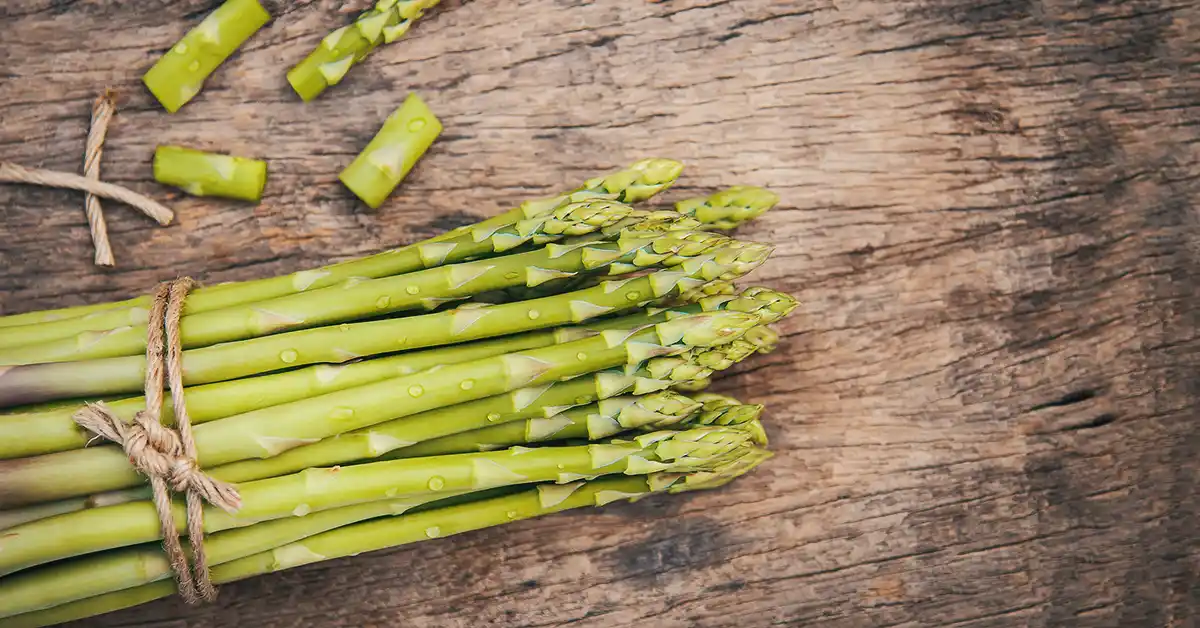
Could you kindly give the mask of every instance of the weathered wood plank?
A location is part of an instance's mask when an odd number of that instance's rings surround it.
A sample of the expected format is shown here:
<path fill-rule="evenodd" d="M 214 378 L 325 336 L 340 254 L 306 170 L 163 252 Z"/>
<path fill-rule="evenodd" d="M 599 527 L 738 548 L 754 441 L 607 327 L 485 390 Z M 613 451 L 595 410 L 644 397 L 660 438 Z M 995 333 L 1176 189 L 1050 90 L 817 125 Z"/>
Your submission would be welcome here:
<path fill-rule="evenodd" d="M 755 277 L 803 299 L 780 350 L 723 378 L 720 388 L 769 405 L 776 460 L 723 491 L 561 516 L 316 566 L 225 587 L 218 605 L 196 610 L 169 601 L 114 615 L 94 625 L 312 626 L 562 626 L 769 626 L 1195 625 L 1200 609 L 1200 543 L 1197 538 L 1200 275 L 1200 73 L 1200 8 L 1184 1 L 938 0 L 907 1 L 446 2 L 403 43 L 384 49 L 316 103 L 302 106 L 287 90 L 282 72 L 340 20 L 337 1 L 294 3 L 215 76 L 202 96 L 174 117 L 163 114 L 137 86 L 138 73 L 217 2 L 8 0 L 0 10 L 0 156 L 26 164 L 78 170 L 91 98 L 109 84 L 128 99 L 112 127 L 103 169 L 106 178 L 164 197 L 148 172 L 153 146 L 168 141 L 265 157 L 273 175 L 259 207 L 174 197 L 181 223 L 163 230 L 116 204 L 106 203 L 119 268 L 106 272 L 92 268 L 81 196 L 68 192 L 0 187 L 0 311 L 11 312 L 127 296 L 181 273 L 216 282 L 285 272 L 414 240 L 646 155 L 681 157 L 690 167 L 671 199 L 739 182 L 779 190 L 786 203 L 743 234 L 779 243 L 778 257 Z M 366 211 L 334 178 L 409 89 L 420 91 L 445 120 L 447 132 L 383 209 Z"/>

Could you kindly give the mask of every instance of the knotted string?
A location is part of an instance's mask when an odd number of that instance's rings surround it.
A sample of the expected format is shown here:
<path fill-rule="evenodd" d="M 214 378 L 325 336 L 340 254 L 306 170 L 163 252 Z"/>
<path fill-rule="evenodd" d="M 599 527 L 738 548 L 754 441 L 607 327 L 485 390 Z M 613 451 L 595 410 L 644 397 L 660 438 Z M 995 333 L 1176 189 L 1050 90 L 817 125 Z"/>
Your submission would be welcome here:
<path fill-rule="evenodd" d="M 163 545 L 174 574 L 180 595 L 189 604 L 214 600 L 217 592 L 211 582 L 203 541 L 203 501 L 233 513 L 241 507 L 240 497 L 232 485 L 214 479 L 200 471 L 189 417 L 184 400 L 182 373 L 182 350 L 179 330 L 184 300 L 194 284 L 189 277 L 162 284 L 156 290 L 148 321 L 145 384 L 146 409 L 138 412 L 131 423 L 124 422 L 102 403 L 90 403 L 75 413 L 74 420 L 85 429 L 122 446 L 135 468 L 149 478 L 162 533 Z M 185 492 L 187 530 L 192 556 L 191 564 L 180 543 L 171 496 L 171 492 Z M 172 396 L 176 430 L 172 430 L 161 423 L 164 374 Z"/>

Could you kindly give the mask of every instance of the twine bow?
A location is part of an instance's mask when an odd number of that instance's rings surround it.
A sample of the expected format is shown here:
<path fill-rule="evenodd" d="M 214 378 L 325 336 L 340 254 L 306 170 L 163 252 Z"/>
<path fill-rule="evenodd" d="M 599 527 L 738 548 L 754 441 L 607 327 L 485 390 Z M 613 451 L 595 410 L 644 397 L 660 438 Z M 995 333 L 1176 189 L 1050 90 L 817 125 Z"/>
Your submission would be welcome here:
<path fill-rule="evenodd" d="M 182 349 L 179 329 L 184 300 L 195 283 L 189 278 L 182 278 L 173 282 L 161 284 L 156 290 L 148 321 L 145 385 L 146 408 L 136 414 L 133 423 L 124 422 L 102 403 L 89 403 L 74 414 L 74 420 L 85 429 L 122 446 L 135 468 L 149 478 L 161 529 L 164 548 L 174 573 L 180 595 L 189 604 L 215 600 L 216 591 L 211 581 L 203 544 L 203 501 L 232 513 L 239 509 L 241 502 L 236 488 L 202 473 L 196 461 L 197 454 L 183 392 L 182 369 Z M 192 552 L 191 565 L 180 543 L 171 496 L 171 491 L 186 493 L 187 533 Z M 177 432 L 161 424 L 164 376 L 171 393 Z"/>

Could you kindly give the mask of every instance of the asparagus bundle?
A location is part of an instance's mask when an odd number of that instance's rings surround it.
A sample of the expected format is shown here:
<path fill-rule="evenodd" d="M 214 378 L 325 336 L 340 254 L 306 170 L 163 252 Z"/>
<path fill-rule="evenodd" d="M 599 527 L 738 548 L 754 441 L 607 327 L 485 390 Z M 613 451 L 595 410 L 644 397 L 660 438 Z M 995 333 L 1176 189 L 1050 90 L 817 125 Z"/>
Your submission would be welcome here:
<path fill-rule="evenodd" d="M 228 582 L 316 561 L 439 537 L 571 508 L 722 485 L 769 458 L 761 406 L 701 392 L 715 374 L 778 344 L 772 326 L 796 308 L 794 298 L 764 287 L 737 288 L 735 282 L 766 261 L 773 247 L 723 233 L 762 214 L 779 200 L 767 190 L 742 186 L 676 203 L 671 210 L 638 206 L 674 183 L 681 166 L 668 160 L 645 160 L 554 197 L 530 201 L 502 215 L 391 251 L 282 277 L 197 289 L 186 299 L 180 324 L 181 399 L 188 409 L 198 469 L 236 488 L 241 502 L 234 509 L 203 508 L 204 547 L 214 583 Z M 147 297 L 121 302 L 0 318 L 0 626 L 45 626 L 119 609 L 172 594 L 172 566 L 158 546 L 163 524 L 144 477 L 119 445 L 98 442 L 74 420 L 81 405 L 97 403 L 123 422 L 145 409 Z M 168 509 L 180 531 L 187 517 L 179 499 Z M 176 418 L 168 402 L 162 421 Z"/>

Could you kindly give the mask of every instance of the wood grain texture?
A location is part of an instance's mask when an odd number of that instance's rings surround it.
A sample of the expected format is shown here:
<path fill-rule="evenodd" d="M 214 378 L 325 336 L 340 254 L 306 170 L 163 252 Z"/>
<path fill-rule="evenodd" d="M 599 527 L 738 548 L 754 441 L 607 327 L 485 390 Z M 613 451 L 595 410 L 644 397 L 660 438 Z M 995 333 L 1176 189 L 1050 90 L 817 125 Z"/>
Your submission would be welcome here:
<path fill-rule="evenodd" d="M 778 254 L 754 279 L 800 297 L 780 351 L 737 369 L 719 387 L 768 407 L 776 459 L 722 491 L 563 515 L 306 568 L 225 587 L 217 605 L 195 610 L 167 601 L 103 618 L 96 626 L 799 626 L 1195 626 L 1200 620 L 1200 462 L 1200 337 L 1200 6 L 1167 0 L 862 0 L 446 1 L 401 43 L 382 49 L 316 102 L 304 106 L 287 89 L 283 72 L 346 17 L 336 1 L 293 2 L 212 78 L 203 94 L 174 117 L 159 111 L 136 78 L 217 1 L 5 0 L 0 12 L 0 156 L 28 165 L 77 170 L 91 101 L 107 85 L 126 97 L 108 138 L 104 177 L 165 199 L 148 166 L 156 142 L 172 142 L 266 158 L 272 173 L 260 206 L 174 197 L 179 223 L 163 230 L 116 203 L 106 207 L 118 269 L 93 268 L 80 197 L 68 192 L 0 187 L 0 311 L 13 312 L 129 296 L 183 273 L 209 282 L 267 276 L 410 242 L 648 155 L 681 158 L 689 167 L 668 201 L 738 183 L 770 186 L 785 204 L 742 233 L 779 244 Z M 418 90 L 444 119 L 446 132 L 385 207 L 369 212 L 335 178 L 409 90 Z"/>

